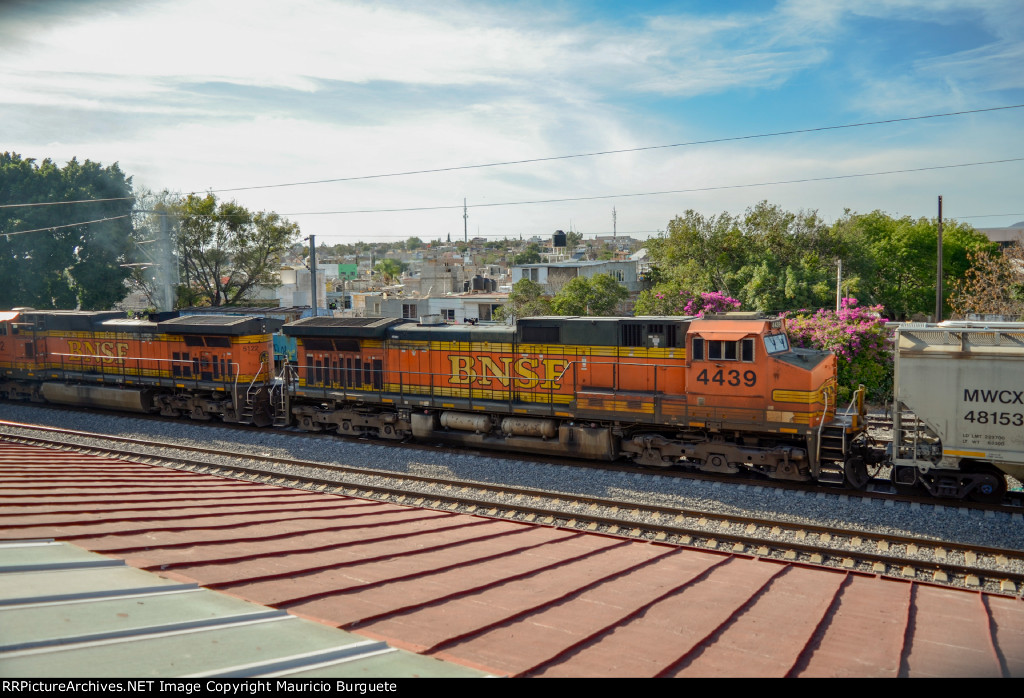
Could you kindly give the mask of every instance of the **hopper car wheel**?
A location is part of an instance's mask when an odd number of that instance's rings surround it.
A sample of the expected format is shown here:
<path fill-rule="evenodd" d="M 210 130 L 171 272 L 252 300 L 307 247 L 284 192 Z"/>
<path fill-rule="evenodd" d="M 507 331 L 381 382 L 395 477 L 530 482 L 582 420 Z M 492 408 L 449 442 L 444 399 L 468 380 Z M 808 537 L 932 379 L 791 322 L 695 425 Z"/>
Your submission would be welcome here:
<path fill-rule="evenodd" d="M 997 504 L 1002 502 L 1007 490 L 1006 480 L 1002 472 L 992 466 L 984 464 L 979 464 L 969 468 L 972 472 L 980 474 L 981 481 L 967 497 L 973 501 L 983 503 Z"/>
<path fill-rule="evenodd" d="M 863 489 L 867 485 L 871 478 L 869 474 L 867 466 L 863 458 L 859 456 L 849 456 L 844 463 L 844 470 L 845 478 L 850 487 L 859 490 Z"/>

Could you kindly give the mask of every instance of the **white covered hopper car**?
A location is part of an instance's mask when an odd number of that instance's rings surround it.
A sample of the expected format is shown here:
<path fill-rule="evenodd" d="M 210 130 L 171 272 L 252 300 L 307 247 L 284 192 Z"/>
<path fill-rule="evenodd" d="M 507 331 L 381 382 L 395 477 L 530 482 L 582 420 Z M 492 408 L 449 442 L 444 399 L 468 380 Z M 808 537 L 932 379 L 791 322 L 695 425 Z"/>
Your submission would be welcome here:
<path fill-rule="evenodd" d="M 921 484 L 934 495 L 989 501 L 1000 501 L 1007 487 L 1005 475 L 1024 480 L 1024 323 L 992 322 L 946 322 L 937 324 L 909 324 L 898 328 L 896 340 L 894 404 L 893 479 L 897 484 L 910 485 Z"/>

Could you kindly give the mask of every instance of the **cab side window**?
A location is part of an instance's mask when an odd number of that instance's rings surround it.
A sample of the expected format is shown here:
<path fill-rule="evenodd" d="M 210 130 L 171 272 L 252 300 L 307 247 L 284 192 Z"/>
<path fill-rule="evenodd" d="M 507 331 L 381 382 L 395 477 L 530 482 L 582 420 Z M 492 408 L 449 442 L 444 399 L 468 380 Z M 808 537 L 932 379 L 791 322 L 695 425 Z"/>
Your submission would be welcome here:
<path fill-rule="evenodd" d="M 754 362 L 754 350 L 755 342 L 753 338 L 746 338 L 740 341 L 741 357 L 741 361 L 746 362 Z"/>
<path fill-rule="evenodd" d="M 737 341 L 716 340 L 693 337 L 691 359 L 695 361 L 734 361 L 753 362 L 755 357 L 754 352 L 755 338 L 747 338 Z"/>

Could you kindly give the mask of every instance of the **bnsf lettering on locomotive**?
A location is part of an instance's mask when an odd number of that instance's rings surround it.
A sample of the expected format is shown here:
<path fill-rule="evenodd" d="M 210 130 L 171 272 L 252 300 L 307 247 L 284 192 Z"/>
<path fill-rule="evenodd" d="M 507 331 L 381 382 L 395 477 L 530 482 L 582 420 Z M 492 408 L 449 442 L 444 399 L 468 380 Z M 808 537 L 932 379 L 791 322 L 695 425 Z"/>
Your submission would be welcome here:
<path fill-rule="evenodd" d="M 505 388 L 510 387 L 513 380 L 517 389 L 529 389 L 541 385 L 545 389 L 549 388 L 558 389 L 563 386 L 554 380 L 558 379 L 568 364 L 563 359 L 550 359 L 540 360 L 524 358 L 499 357 L 498 361 L 486 356 L 471 356 L 449 355 L 449 360 L 451 369 L 449 383 L 453 385 L 465 385 L 475 382 L 482 387 L 491 387 L 496 382 Z"/>
<path fill-rule="evenodd" d="M 964 402 L 974 402 L 1012 404 L 1024 404 L 1024 391 L 1003 390 L 968 389 L 964 388 Z"/>
<path fill-rule="evenodd" d="M 123 363 L 129 352 L 129 344 L 124 342 L 98 342 L 94 343 L 86 341 L 68 340 L 68 353 L 79 358 L 84 363 L 94 363 L 100 360 L 104 363 L 113 363 L 117 361 Z"/>

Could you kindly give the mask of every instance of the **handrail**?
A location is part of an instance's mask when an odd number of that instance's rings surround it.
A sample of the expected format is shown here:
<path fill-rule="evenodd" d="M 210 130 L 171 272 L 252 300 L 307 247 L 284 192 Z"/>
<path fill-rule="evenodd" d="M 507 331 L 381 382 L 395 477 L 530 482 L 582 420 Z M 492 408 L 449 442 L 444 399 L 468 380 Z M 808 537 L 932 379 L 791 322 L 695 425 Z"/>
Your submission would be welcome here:
<path fill-rule="evenodd" d="M 253 387 L 256 383 L 260 376 L 263 372 L 266 362 L 261 360 L 260 366 L 258 370 L 254 375 L 252 380 L 249 385 L 247 389 L 247 397 L 251 394 Z"/>
<path fill-rule="evenodd" d="M 828 406 L 828 391 L 823 389 L 824 405 L 822 413 L 822 418 L 819 423 L 816 441 L 816 450 L 815 459 L 818 464 L 819 469 L 820 467 L 821 436 L 825 423 L 825 415 L 827 414 Z"/>

